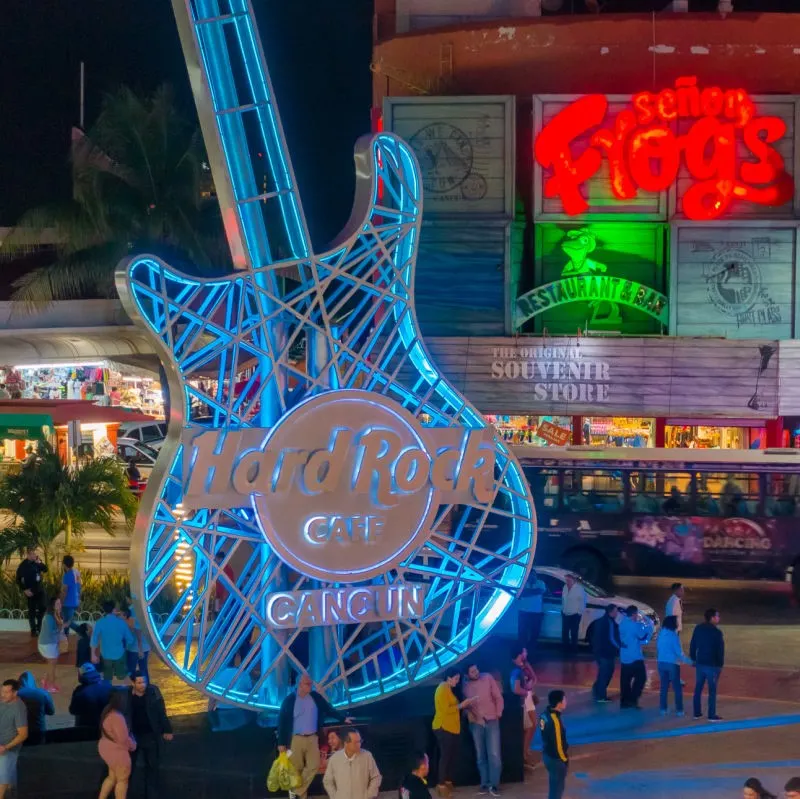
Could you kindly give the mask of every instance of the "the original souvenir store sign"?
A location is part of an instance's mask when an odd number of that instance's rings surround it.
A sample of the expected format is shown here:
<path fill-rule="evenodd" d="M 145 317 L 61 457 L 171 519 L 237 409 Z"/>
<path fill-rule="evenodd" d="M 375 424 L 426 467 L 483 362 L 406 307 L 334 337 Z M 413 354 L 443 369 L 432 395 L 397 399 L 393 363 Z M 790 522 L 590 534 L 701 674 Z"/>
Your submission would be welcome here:
<path fill-rule="evenodd" d="M 589 211 L 589 205 L 580 188 L 600 170 L 603 159 L 608 160 L 612 195 L 620 201 L 634 200 L 640 192 L 660 193 L 674 186 L 683 168 L 689 172 L 693 182 L 681 197 L 682 213 L 692 220 L 714 220 L 725 214 L 736 199 L 764 206 L 781 206 L 793 198 L 794 184 L 775 145 L 787 132 L 786 122 L 777 117 L 759 115 L 758 107 L 745 90 L 699 85 L 696 77 L 684 77 L 657 93 L 644 91 L 632 96 L 630 106 L 610 119 L 608 97 L 600 94 L 584 95 L 567 106 L 544 126 L 534 144 L 535 158 L 546 172 L 544 197 L 560 199 L 565 213 L 575 216 Z M 573 151 L 576 140 L 589 134 L 589 146 L 579 153 Z"/>

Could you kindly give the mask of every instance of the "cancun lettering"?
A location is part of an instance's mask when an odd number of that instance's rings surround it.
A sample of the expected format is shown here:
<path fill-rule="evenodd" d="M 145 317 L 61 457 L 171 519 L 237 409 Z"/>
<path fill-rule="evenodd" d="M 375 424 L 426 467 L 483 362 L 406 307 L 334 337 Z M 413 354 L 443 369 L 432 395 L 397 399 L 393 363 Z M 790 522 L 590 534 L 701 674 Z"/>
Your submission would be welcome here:
<path fill-rule="evenodd" d="M 695 77 L 677 78 L 674 86 L 658 93 L 642 92 L 632 96 L 631 108 L 623 110 L 605 127 L 609 103 L 605 95 L 594 94 L 581 97 L 558 113 L 539 133 L 534 146 L 536 162 L 551 173 L 544 182 L 544 197 L 560 197 L 565 213 L 576 216 L 589 210 L 589 204 L 580 190 L 582 185 L 599 171 L 604 158 L 609 162 L 611 191 L 618 200 L 635 200 L 640 190 L 657 194 L 675 184 L 682 163 L 695 181 L 682 196 L 682 211 L 689 219 L 710 220 L 723 215 L 735 199 L 768 206 L 780 206 L 792 199 L 795 182 L 786 171 L 783 158 L 773 145 L 786 134 L 786 122 L 775 116 L 758 116 L 756 105 L 743 89 L 700 88 Z M 587 148 L 578 156 L 573 155 L 572 146 L 594 129 Z M 744 159 L 738 155 L 741 145 L 749 152 Z"/>

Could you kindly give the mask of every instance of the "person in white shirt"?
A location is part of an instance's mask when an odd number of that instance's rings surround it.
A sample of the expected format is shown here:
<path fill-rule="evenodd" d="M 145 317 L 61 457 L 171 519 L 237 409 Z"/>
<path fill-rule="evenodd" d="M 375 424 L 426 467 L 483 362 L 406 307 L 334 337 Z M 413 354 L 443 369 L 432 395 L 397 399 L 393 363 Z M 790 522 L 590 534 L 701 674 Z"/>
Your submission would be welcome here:
<path fill-rule="evenodd" d="M 323 781 L 323 786 L 330 799 L 377 799 L 382 779 L 380 772 L 371 753 L 361 748 L 361 735 L 356 729 L 346 731 L 344 747 L 329 758 Z"/>
<path fill-rule="evenodd" d="M 562 641 L 565 651 L 571 655 L 577 652 L 579 628 L 583 613 L 586 607 L 587 599 L 586 593 L 583 587 L 578 581 L 575 575 L 568 573 L 566 577 L 566 583 L 562 593 Z"/>
<path fill-rule="evenodd" d="M 536 572 L 532 570 L 522 597 L 517 604 L 519 616 L 519 641 L 528 648 L 531 653 L 535 652 L 541 631 L 543 616 L 543 598 L 547 591 L 545 583 L 537 576 Z"/>
<path fill-rule="evenodd" d="M 671 587 L 672 593 L 666 603 L 665 618 L 672 616 L 676 616 L 677 628 L 678 637 L 682 630 L 682 616 L 683 612 L 682 603 L 682 599 L 684 595 L 684 586 L 680 583 L 674 583 Z"/>

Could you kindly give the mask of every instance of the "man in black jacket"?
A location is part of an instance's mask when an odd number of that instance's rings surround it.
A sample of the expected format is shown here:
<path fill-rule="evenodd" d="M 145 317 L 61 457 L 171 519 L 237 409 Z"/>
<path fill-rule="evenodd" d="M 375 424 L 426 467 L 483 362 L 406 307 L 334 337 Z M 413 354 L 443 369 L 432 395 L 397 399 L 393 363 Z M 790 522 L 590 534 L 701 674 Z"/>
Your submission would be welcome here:
<path fill-rule="evenodd" d="M 44 586 L 42 580 L 42 574 L 48 571 L 47 566 L 43 563 L 38 555 L 36 548 L 28 548 L 26 558 L 19 564 L 16 574 L 16 579 L 27 599 L 29 624 L 32 637 L 38 637 L 46 604 Z"/>
<path fill-rule="evenodd" d="M 302 782 L 295 792 L 298 797 L 305 799 L 309 788 L 319 769 L 320 762 L 319 741 L 320 732 L 326 718 L 333 718 L 342 723 L 351 723 L 352 719 L 339 712 L 317 692 L 312 690 L 313 686 L 309 675 L 303 673 L 298 682 L 296 692 L 289 693 L 280 707 L 277 730 L 277 740 L 279 753 L 291 749 L 291 761 L 301 776 Z"/>
<path fill-rule="evenodd" d="M 137 748 L 132 754 L 132 779 L 134 774 L 137 760 L 142 759 L 144 771 L 144 799 L 157 799 L 159 792 L 161 751 L 162 741 L 173 741 L 172 727 L 166 712 L 163 696 L 157 687 L 150 684 L 141 672 L 134 672 L 130 678 L 133 685 L 126 691 L 125 714 L 129 729 L 137 743 Z"/>
<path fill-rule="evenodd" d="M 711 608 L 705 611 L 705 622 L 696 626 L 693 632 L 690 645 L 690 656 L 696 665 L 696 683 L 694 693 L 694 720 L 702 719 L 702 695 L 704 686 L 708 682 L 708 721 L 721 721 L 722 719 L 716 712 L 716 699 L 718 682 L 724 663 L 724 654 L 725 650 L 723 632 L 719 629 L 720 615 L 716 609 Z"/>
<path fill-rule="evenodd" d="M 548 696 L 548 709 L 541 715 L 539 724 L 542 737 L 542 747 L 543 759 L 549 778 L 549 786 L 548 799 L 561 799 L 564 792 L 569 763 L 568 752 L 569 748 L 564 727 L 561 716 L 567 705 L 566 693 L 561 690 L 552 690 Z"/>
<path fill-rule="evenodd" d="M 399 799 L 431 799 L 431 795 L 427 785 L 427 779 L 429 771 L 429 759 L 426 753 L 420 751 L 414 753 L 412 763 L 412 770 L 404 779 L 398 791 L 398 795 Z"/>
<path fill-rule="evenodd" d="M 605 608 L 605 613 L 593 626 L 591 640 L 593 651 L 598 666 L 597 677 L 592 689 L 594 700 L 599 703 L 609 703 L 607 690 L 615 669 L 615 663 L 620 651 L 620 639 L 617 621 L 618 609 L 616 605 L 610 604 Z"/>

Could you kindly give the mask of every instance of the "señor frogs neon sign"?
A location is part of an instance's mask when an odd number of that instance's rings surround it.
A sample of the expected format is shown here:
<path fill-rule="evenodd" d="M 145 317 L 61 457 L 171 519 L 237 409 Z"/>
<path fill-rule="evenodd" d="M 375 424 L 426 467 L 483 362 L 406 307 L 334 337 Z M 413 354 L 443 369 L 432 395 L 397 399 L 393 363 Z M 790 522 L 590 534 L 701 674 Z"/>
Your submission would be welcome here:
<path fill-rule="evenodd" d="M 675 86 L 657 93 L 643 92 L 633 95 L 630 108 L 619 112 L 611 123 L 591 133 L 588 147 L 576 157 L 572 149 L 575 142 L 606 122 L 609 104 L 607 96 L 596 94 L 581 97 L 558 113 L 539 133 L 534 146 L 537 163 L 550 172 L 544 183 L 544 197 L 560 197 L 565 213 L 576 216 L 589 210 L 589 205 L 579 188 L 599 171 L 604 157 L 609 161 L 611 192 L 618 200 L 633 200 L 640 191 L 659 193 L 676 183 L 682 163 L 694 181 L 682 196 L 682 211 L 689 219 L 708 220 L 719 218 L 736 199 L 766 206 L 780 206 L 791 200 L 795 187 L 791 176 L 786 173 L 783 158 L 773 145 L 786 134 L 786 122 L 775 116 L 759 116 L 754 102 L 743 89 L 699 88 L 695 76 L 676 79 Z M 681 120 L 694 120 L 686 132 L 677 132 Z M 741 145 L 749 152 L 742 158 Z"/>

